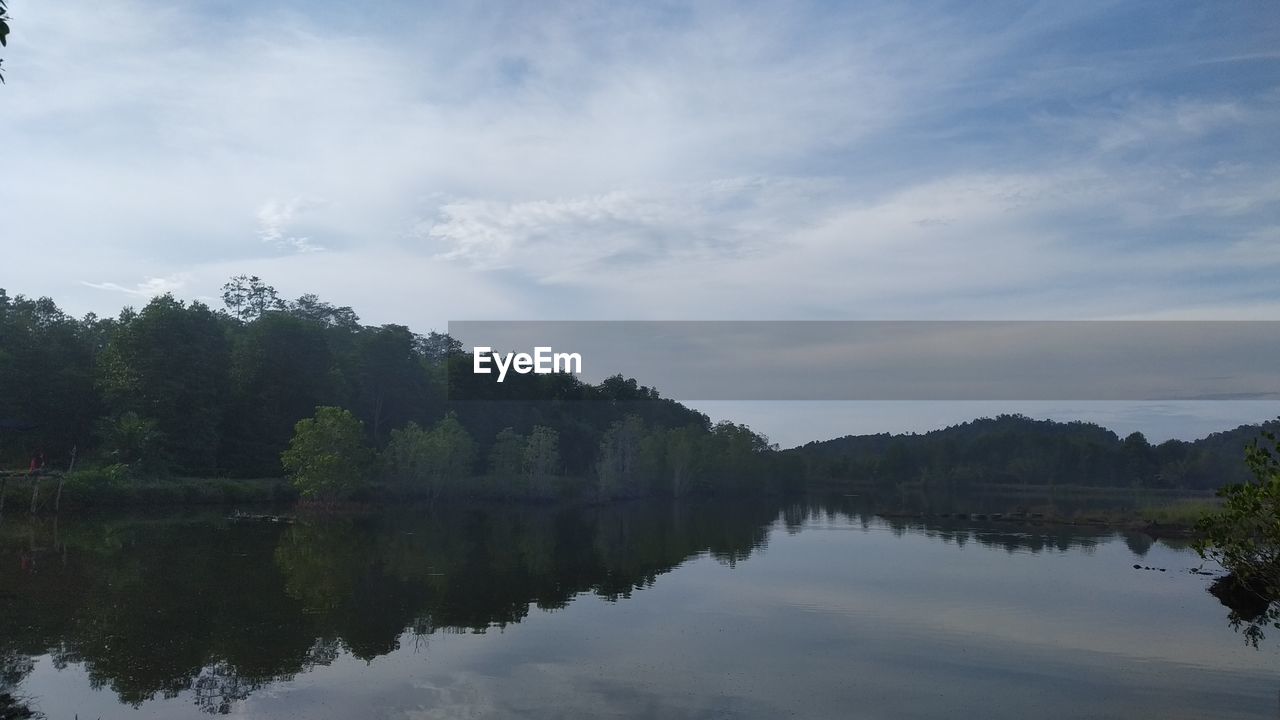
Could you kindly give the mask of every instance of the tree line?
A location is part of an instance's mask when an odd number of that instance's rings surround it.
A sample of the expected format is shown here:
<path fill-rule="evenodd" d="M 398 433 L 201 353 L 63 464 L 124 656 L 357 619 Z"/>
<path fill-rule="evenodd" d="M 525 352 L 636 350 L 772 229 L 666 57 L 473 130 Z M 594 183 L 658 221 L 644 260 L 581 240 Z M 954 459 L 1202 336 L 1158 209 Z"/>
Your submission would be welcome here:
<path fill-rule="evenodd" d="M 790 452 L 805 458 L 809 487 L 836 489 L 856 484 L 888 486 L 913 485 L 940 489 L 961 488 L 979 485 L 1018 485 L 1150 488 L 1159 489 L 1214 490 L 1228 484 L 1247 482 L 1251 473 L 1242 460 L 1244 448 L 1268 429 L 1280 428 L 1280 421 L 1243 426 L 1193 441 L 1169 440 L 1153 446 L 1140 431 L 1123 437 L 1094 423 L 1036 420 L 1020 415 L 1001 415 L 994 418 L 983 418 L 927 433 L 860 435 L 809 443 Z"/>
<path fill-rule="evenodd" d="M 1093 423 L 1040 421 L 1012 414 L 982 419 L 924 434 L 850 436 L 781 451 L 744 425 L 710 422 L 707 416 L 621 375 L 591 385 L 569 374 L 511 375 L 503 384 L 471 373 L 471 356 L 445 333 L 419 334 L 400 324 L 364 325 L 351 307 L 333 305 L 310 293 L 289 301 L 257 277 L 237 276 L 224 285 L 221 309 L 164 295 L 112 317 L 71 317 L 49 299 L 0 294 L 0 468 L 22 468 L 36 455 L 50 468 L 66 469 L 75 454 L 77 466 L 103 482 L 180 477 L 265 478 L 292 474 L 304 494 L 324 499 L 382 492 L 427 498 L 474 497 L 519 499 L 588 498 L 842 491 L 867 485 L 960 488 L 981 484 L 1208 489 L 1249 479 L 1240 452 L 1261 428 L 1246 426 L 1191 442 L 1172 440 L 1152 446 L 1140 432 L 1123 438 Z"/>
<path fill-rule="evenodd" d="M 620 375 L 592 385 L 567 374 L 516 376 L 500 385 L 472 375 L 470 355 L 445 333 L 419 334 L 400 324 L 364 325 L 350 307 L 333 305 L 310 293 L 289 301 L 258 277 L 238 276 L 224 285 L 222 309 L 165 295 L 113 317 L 71 317 L 48 298 L 33 299 L 0 291 L 0 460 L 13 469 L 37 454 L 51 468 L 66 468 L 75 453 L 81 468 L 93 468 L 104 481 L 192 476 L 278 477 L 287 470 L 305 495 L 326 498 L 381 491 L 424 497 L 467 496 L 522 498 L 593 496 L 608 498 L 783 490 L 782 466 L 793 462 L 744 425 L 710 422 L 708 417 Z"/>

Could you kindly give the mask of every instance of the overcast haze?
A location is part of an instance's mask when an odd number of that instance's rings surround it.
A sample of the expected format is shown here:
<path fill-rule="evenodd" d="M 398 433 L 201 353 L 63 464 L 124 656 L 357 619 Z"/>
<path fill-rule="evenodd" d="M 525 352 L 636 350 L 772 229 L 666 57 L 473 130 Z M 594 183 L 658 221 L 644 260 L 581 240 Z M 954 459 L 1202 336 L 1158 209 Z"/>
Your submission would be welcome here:
<path fill-rule="evenodd" d="M 307 292 L 356 308 L 366 323 L 398 322 L 423 331 L 464 319 L 1280 319 L 1280 6 L 1275 3 L 876 3 L 644 5 L 594 4 L 203 2 L 165 3 L 12 0 L 13 25 L 0 95 L 1 286 L 13 293 L 54 296 L 70 313 L 110 313 L 161 292 L 211 301 L 229 275 L 256 273 L 291 297 Z M 746 419 L 774 437 L 840 435 L 852 421 L 803 409 L 755 406 Z M 1172 412 L 1217 427 L 1276 415 L 1274 404 Z M 936 424 L 937 413 L 905 408 L 917 416 L 888 430 Z M 1151 411 L 1149 426 L 1166 428 L 1170 413 Z"/>

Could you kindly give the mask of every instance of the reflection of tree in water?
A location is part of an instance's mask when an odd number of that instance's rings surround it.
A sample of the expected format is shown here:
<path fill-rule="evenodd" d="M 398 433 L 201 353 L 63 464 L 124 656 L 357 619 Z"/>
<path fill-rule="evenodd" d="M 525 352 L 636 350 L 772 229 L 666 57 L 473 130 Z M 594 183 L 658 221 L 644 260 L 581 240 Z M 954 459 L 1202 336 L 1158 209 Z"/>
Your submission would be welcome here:
<path fill-rule="evenodd" d="M 882 523 L 897 536 L 917 533 L 961 546 L 971 541 L 990 548 L 1001 548 L 1010 553 L 1028 551 L 1034 554 L 1053 550 L 1065 552 L 1076 548 L 1090 553 L 1102 541 L 1115 536 L 1115 531 L 1088 527 L 1013 521 L 987 522 L 973 522 L 961 519 L 885 517 L 876 515 L 875 504 L 860 498 L 847 498 L 842 501 L 813 501 L 793 503 L 783 511 L 783 521 L 788 531 L 797 530 L 807 523 L 832 522 L 835 518 L 867 528 L 876 522 Z"/>
<path fill-rule="evenodd" d="M 330 663 L 344 651 L 366 660 L 394 651 L 409 636 L 420 650 L 428 633 L 484 630 L 523 620 L 532 606 L 562 608 L 582 591 L 610 599 L 628 596 L 695 554 L 707 553 L 729 564 L 746 558 L 764 539 L 778 509 L 767 505 L 633 505 L 596 508 L 442 508 L 436 511 L 302 522 L 289 527 L 228 525 L 219 521 L 125 520 L 65 522 L 61 538 L 65 551 L 41 560 L 39 574 L 10 559 L 32 547 L 28 537 L 0 536 L 0 586 L 14 594 L 0 598 L 0 671 L 11 686 L 31 671 L 34 656 L 49 655 L 57 666 L 83 665 L 94 687 L 109 688 L 127 705 L 188 693 L 205 712 L 225 714 L 260 687 Z"/>
<path fill-rule="evenodd" d="M 1215 579 L 1208 588 L 1208 592 L 1216 597 L 1228 610 L 1228 622 L 1230 627 L 1241 634 L 1249 645 L 1256 649 L 1265 638 L 1265 629 L 1270 628 L 1280 629 L 1280 604 L 1262 587 L 1256 587 L 1239 582 L 1233 575 L 1229 574 Z"/>
<path fill-rule="evenodd" d="M 1125 542 L 1129 549 L 1138 557 L 1144 557 L 1150 550 L 1154 543 L 1153 539 L 1145 533 L 1133 532 L 1125 533 Z"/>
<path fill-rule="evenodd" d="M 192 682 L 190 688 L 195 704 L 203 711 L 212 714 L 229 714 L 236 702 L 247 699 L 252 693 L 270 682 L 290 679 L 300 672 L 323 666 L 327 666 L 336 660 L 340 653 L 340 643 L 333 639 L 317 639 L 308 651 L 297 672 L 291 672 L 286 668 L 268 675 L 247 675 L 237 666 L 224 659 L 220 659 L 204 667 Z"/>
<path fill-rule="evenodd" d="M 35 717 L 35 713 L 25 704 L 24 699 L 16 693 L 17 684 L 34 669 L 34 660 L 29 656 L 17 654 L 10 651 L 0 651 L 0 720 L 16 720 Z"/>
<path fill-rule="evenodd" d="M 106 520 L 63 523 L 59 546 L 38 559 L 39 573 L 27 572 L 14 558 L 35 546 L 26 526 L 6 525 L 0 538 L 0 586 L 11 596 L 0 595 L 0 674 L 12 685 L 30 672 L 32 656 L 50 655 L 56 665 L 82 664 L 95 686 L 111 689 L 126 704 L 185 694 L 207 713 L 228 713 L 257 689 L 332 662 L 344 652 L 366 660 L 394 651 L 405 642 L 424 653 L 429 634 L 484 631 L 523 620 L 534 608 L 561 608 L 585 591 L 610 600 L 626 598 L 691 557 L 704 554 L 731 566 L 762 546 L 773 524 L 795 530 L 809 523 L 846 522 L 867 527 L 884 522 L 897 533 L 918 533 L 961 547 L 969 543 L 1010 551 L 1051 552 L 1095 545 L 1111 532 L 1058 527 L 979 526 L 957 522 L 880 519 L 855 503 L 800 503 L 787 504 L 630 504 L 583 508 L 457 506 L 363 517 L 307 520 L 294 525 L 228 525 L 218 520 Z"/>
<path fill-rule="evenodd" d="M 0 652 L 0 693 L 9 692 L 15 688 L 27 674 L 31 672 L 34 666 L 34 661 L 30 656 L 18 654 L 11 651 Z"/>
<path fill-rule="evenodd" d="M 204 668 L 191 684 L 195 704 L 204 711 L 213 714 L 229 714 L 234 703 L 248 698 L 251 693 L 260 687 L 260 682 L 243 676 L 232 666 L 221 660 Z"/>

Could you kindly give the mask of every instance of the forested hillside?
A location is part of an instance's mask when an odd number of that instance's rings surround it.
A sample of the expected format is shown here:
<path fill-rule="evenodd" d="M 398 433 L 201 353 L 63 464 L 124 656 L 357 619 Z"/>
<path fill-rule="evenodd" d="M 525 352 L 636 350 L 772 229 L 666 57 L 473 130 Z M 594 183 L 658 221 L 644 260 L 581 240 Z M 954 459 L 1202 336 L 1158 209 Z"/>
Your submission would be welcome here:
<path fill-rule="evenodd" d="M 1280 422 L 1272 421 L 1263 427 L 1248 425 L 1190 442 L 1173 439 L 1153 446 L 1140 432 L 1124 437 L 1093 423 L 1036 420 L 1016 414 L 972 421 L 924 434 L 852 436 L 810 443 L 791 451 L 805 458 L 812 487 L 834 487 L 867 482 L 888 486 L 910 483 L 944 487 L 984 484 L 1011 484 L 1110 487 L 1176 488 L 1202 490 L 1215 489 L 1227 483 L 1242 482 L 1249 478 L 1242 451 L 1263 429 L 1280 430 Z"/>
<path fill-rule="evenodd" d="M 445 334 L 419 334 L 402 325 L 363 326 L 354 310 L 307 295 L 288 301 L 256 277 L 239 276 L 225 285 L 222 309 L 165 295 L 111 318 L 68 316 L 50 298 L 32 299 L 0 292 L 0 469 L 24 469 L 33 456 L 43 459 L 46 469 L 66 469 L 74 452 L 79 468 L 96 469 L 109 482 L 187 476 L 249 478 L 282 476 L 282 454 L 292 446 L 290 475 L 329 477 L 299 488 L 320 497 L 351 493 L 348 477 L 409 495 L 526 498 L 585 496 L 605 498 L 726 493 L 837 491 L 857 486 L 1013 484 L 1208 489 L 1246 479 L 1241 453 L 1260 428 L 1243 427 L 1192 442 L 1172 441 L 1153 446 L 1138 432 L 1123 438 L 1095 424 L 1046 422 L 1008 414 L 923 434 L 850 436 L 781 452 L 743 425 L 710 422 L 706 416 L 620 375 L 593 386 L 570 375 L 510 375 L 502 385 L 471 373 L 470 356 Z M 313 458 L 339 463 L 317 474 Z M 349 445 L 340 457 L 327 454 L 341 442 Z"/>
<path fill-rule="evenodd" d="M 466 353 L 448 336 L 433 332 L 423 335 L 399 325 L 365 326 L 351 308 L 335 306 L 310 294 L 288 301 L 258 278 L 240 276 L 225 285 L 222 310 L 164 295 L 138 309 L 126 308 L 116 318 L 70 317 L 50 299 L 0 295 L 0 468 L 25 468 L 31 456 L 42 456 L 47 468 L 66 468 L 75 449 L 80 465 L 111 468 L 111 477 L 156 478 L 175 476 L 277 477 L 297 423 L 323 407 L 343 408 L 359 422 L 369 451 L 353 469 L 401 490 L 441 494 L 543 496 L 590 493 L 608 497 L 778 490 L 775 478 L 800 474 L 774 472 L 769 463 L 781 461 L 764 438 L 732 422 L 712 425 L 707 417 L 619 375 L 592 386 L 570 375 L 512 375 L 502 385 L 477 386 Z M 455 387 L 469 387 L 467 402 L 448 401 L 451 377 Z"/>

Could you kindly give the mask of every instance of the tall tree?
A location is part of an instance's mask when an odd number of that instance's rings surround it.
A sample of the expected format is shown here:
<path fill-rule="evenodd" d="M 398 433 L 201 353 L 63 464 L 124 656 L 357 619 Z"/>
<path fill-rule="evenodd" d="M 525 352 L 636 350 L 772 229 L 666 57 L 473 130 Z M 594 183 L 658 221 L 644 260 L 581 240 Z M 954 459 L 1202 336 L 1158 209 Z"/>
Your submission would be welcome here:
<path fill-rule="evenodd" d="M 139 313 L 124 311 L 102 356 L 100 367 L 101 382 L 108 401 L 116 414 L 131 411 L 143 418 L 154 420 L 164 437 L 162 445 L 168 461 L 188 472 L 209 472 L 217 469 L 221 427 L 228 384 L 229 352 L 227 336 L 218 317 L 203 303 L 193 302 L 189 306 L 167 294 L 154 299 Z"/>
<path fill-rule="evenodd" d="M 287 303 L 287 309 L 289 313 L 297 317 L 317 323 L 327 327 L 341 328 L 350 331 L 359 329 L 359 317 L 350 306 L 335 306 L 327 302 L 321 301 L 316 294 L 304 294 L 295 301 Z"/>
<path fill-rule="evenodd" d="M 232 278 L 223 287 L 222 299 L 229 313 L 243 321 L 252 321 L 267 312 L 285 310 L 285 303 L 280 298 L 275 288 L 265 283 L 257 276 L 238 275 Z"/>
<path fill-rule="evenodd" d="M 289 439 L 298 420 L 312 415 L 316 407 L 334 400 L 331 356 L 323 327 L 316 323 L 278 312 L 268 312 L 248 325 L 235 341 L 231 363 L 231 376 L 234 400 L 232 411 L 226 419 L 228 463 L 245 472 L 260 475 L 276 475 L 279 470 L 279 450 Z"/>
<path fill-rule="evenodd" d="M 72 447 L 86 445 L 100 404 L 93 378 L 94 347 L 83 325 L 64 313 L 49 298 L 29 299 L 21 295 L 11 298 L 0 288 L 0 421 L 28 428 L 21 436 L 11 436 L 9 447 L 0 446 L 10 456 L 39 450 L 65 457 Z"/>
<path fill-rule="evenodd" d="M 391 428 L 403 426 L 411 420 L 425 420 L 427 375 L 419 356 L 415 350 L 416 337 L 407 327 L 390 324 L 377 328 L 367 329 L 362 334 L 359 347 L 356 398 L 357 413 L 368 427 L 375 445 L 379 445 Z"/>
<path fill-rule="evenodd" d="M 634 497 L 640 495 L 641 467 L 641 443 L 644 436 L 644 423 L 637 415 L 629 415 L 623 420 L 615 422 L 605 434 L 601 442 L 597 462 L 598 493 L 601 498 L 617 498 Z"/>

